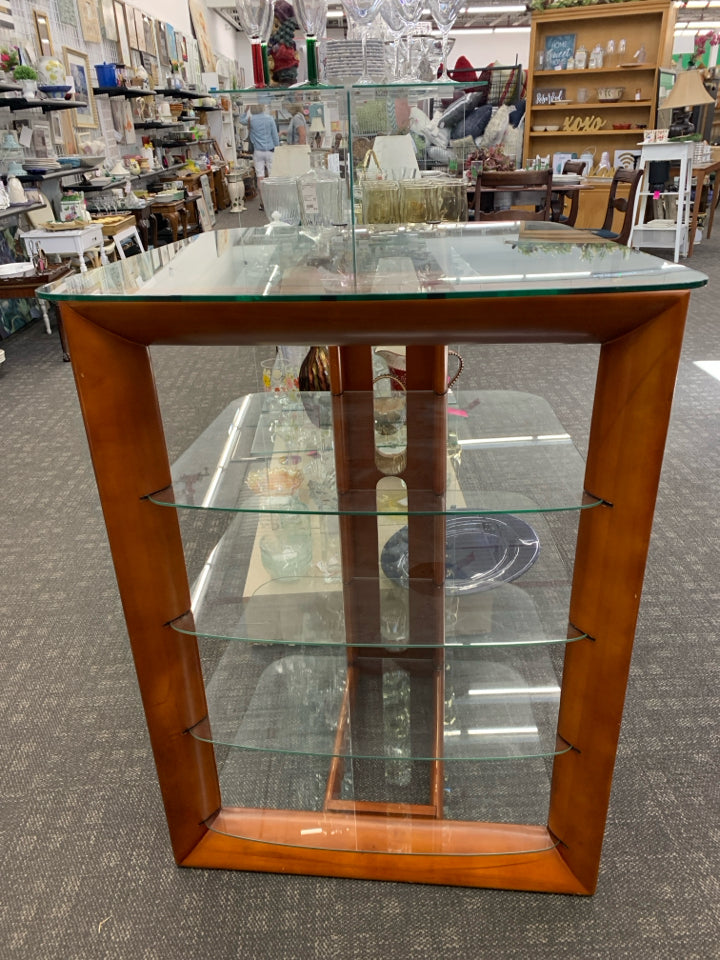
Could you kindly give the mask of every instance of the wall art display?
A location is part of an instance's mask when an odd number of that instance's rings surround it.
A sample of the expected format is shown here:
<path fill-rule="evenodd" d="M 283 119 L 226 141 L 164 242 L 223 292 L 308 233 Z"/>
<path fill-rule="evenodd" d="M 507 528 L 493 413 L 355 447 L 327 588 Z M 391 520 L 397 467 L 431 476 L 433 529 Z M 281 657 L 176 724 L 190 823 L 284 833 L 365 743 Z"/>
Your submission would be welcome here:
<path fill-rule="evenodd" d="M 77 0 L 82 33 L 84 40 L 89 43 L 102 43 L 102 34 L 98 15 L 97 0 Z"/>
<path fill-rule="evenodd" d="M 145 37 L 144 20 L 142 11 L 136 8 L 128 8 L 128 14 L 129 16 L 131 9 L 134 14 L 137 40 L 137 49 L 141 51 L 147 52 Z"/>
<path fill-rule="evenodd" d="M 7 0 L 3 0 L 0 3 L 0 30 L 5 30 L 14 31 L 15 27 L 10 4 Z"/>
<path fill-rule="evenodd" d="M 97 127 L 97 116 L 93 94 L 89 60 L 86 54 L 63 46 L 63 56 L 68 75 L 72 76 L 75 88 L 75 95 L 77 99 L 86 101 L 86 106 L 76 107 L 76 123 L 78 127 Z"/>
<path fill-rule="evenodd" d="M 53 46 L 48 15 L 42 11 L 34 10 L 33 15 L 35 26 L 37 45 L 40 58 L 53 56 Z"/>
<path fill-rule="evenodd" d="M 125 13 L 130 51 L 138 49 L 138 40 L 136 27 L 135 12 L 134 8 L 125 5 Z"/>
<path fill-rule="evenodd" d="M 156 43 L 158 54 L 158 58 L 161 65 L 166 67 L 170 65 L 170 58 L 168 48 L 166 25 L 164 22 L 156 21 Z"/>
<path fill-rule="evenodd" d="M 141 57 L 142 64 L 148 73 L 150 88 L 154 89 L 161 86 L 160 79 L 158 58 L 151 54 L 142 52 Z"/>
<path fill-rule="evenodd" d="M 75 0 L 57 0 L 58 12 L 58 18 L 60 22 L 74 27 L 78 27 L 78 21 L 77 8 Z"/>
<path fill-rule="evenodd" d="M 143 20 L 145 47 L 145 51 L 149 54 L 155 56 L 156 52 L 155 40 L 154 19 L 143 13 Z"/>
<path fill-rule="evenodd" d="M 117 43 L 118 36 L 113 7 L 113 0 L 98 0 L 98 7 L 102 30 L 104 38 Z"/>
<path fill-rule="evenodd" d="M 198 44 L 202 71 L 213 72 L 216 68 L 216 58 L 211 47 L 207 19 L 207 10 L 204 0 L 189 0 L 189 9 L 193 28 Z"/>
<path fill-rule="evenodd" d="M 120 54 L 120 58 L 123 64 L 128 65 L 131 63 L 130 43 L 129 44 L 128 28 L 124 3 L 119 0 L 113 0 L 113 9 L 117 34 L 117 40 Z"/>
<path fill-rule="evenodd" d="M 32 131 L 32 148 L 34 157 L 39 158 L 48 158 L 54 155 L 50 123 L 46 122 L 34 121 Z"/>
<path fill-rule="evenodd" d="M 564 34 L 560 35 L 549 36 L 546 38 L 545 61 L 545 69 L 565 68 L 568 60 L 574 56 L 576 38 L 576 34 Z"/>
<path fill-rule="evenodd" d="M 171 24 L 167 23 L 165 25 L 165 30 L 168 52 L 168 56 L 170 60 L 178 60 L 182 57 L 178 54 L 177 45 L 177 40 L 174 28 Z"/>

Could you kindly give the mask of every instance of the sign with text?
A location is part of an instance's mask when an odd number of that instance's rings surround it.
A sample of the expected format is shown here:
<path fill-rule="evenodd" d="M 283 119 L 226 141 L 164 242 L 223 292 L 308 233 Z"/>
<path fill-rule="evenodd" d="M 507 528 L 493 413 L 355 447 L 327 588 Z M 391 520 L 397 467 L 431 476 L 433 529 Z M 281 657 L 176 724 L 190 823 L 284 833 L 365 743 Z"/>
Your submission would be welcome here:
<path fill-rule="evenodd" d="M 565 68 L 568 60 L 574 56 L 576 38 L 576 34 L 562 34 L 562 35 L 547 36 L 545 51 L 545 69 Z"/>
<path fill-rule="evenodd" d="M 539 89 L 534 92 L 534 105 L 552 105 L 553 103 L 566 101 L 566 89 L 562 87 L 560 88 L 555 88 Z"/>

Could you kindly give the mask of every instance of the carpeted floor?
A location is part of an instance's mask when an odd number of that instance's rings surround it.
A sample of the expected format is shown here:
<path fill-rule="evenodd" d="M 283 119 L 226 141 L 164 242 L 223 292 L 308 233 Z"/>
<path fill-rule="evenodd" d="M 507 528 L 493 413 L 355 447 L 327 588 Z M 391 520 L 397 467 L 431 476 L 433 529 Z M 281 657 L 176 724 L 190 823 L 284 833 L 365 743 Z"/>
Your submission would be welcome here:
<path fill-rule="evenodd" d="M 0 518 L 2 685 L 2 870 L 0 874 L 0 955 L 15 960 L 196 960 L 261 960 L 432 960 L 451 957 L 568 960 L 704 960 L 720 956 L 720 776 L 718 620 L 718 510 L 720 383 L 694 365 L 696 360 L 720 360 L 720 313 L 716 272 L 719 237 L 696 248 L 691 264 L 711 275 L 710 286 L 694 293 L 664 468 L 608 823 L 599 889 L 593 899 L 273 875 L 177 870 L 172 861 L 155 774 L 69 364 L 63 363 L 56 336 L 48 337 L 38 323 L 2 343 L 8 359 L 0 368 L 0 479 L 4 496 Z M 171 456 L 177 456 L 233 397 L 257 388 L 260 350 L 159 348 L 153 352 Z M 582 447 L 593 393 L 595 347 L 463 348 L 466 387 L 527 389 L 544 395 Z"/>

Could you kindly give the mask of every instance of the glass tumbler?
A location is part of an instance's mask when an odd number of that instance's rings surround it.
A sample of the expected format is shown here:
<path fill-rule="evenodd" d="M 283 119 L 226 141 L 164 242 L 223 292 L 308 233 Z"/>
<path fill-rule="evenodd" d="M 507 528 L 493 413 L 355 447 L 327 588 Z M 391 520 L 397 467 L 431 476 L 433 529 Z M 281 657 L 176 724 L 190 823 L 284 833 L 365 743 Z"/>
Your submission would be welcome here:
<path fill-rule="evenodd" d="M 394 224 L 400 222 L 400 192 L 398 182 L 389 180 L 377 181 L 368 180 L 363 183 L 362 192 L 362 207 L 363 223 L 368 224 Z"/>
<path fill-rule="evenodd" d="M 468 211 L 467 188 L 463 180 L 449 178 L 449 179 L 438 182 L 437 186 L 438 198 L 438 219 L 451 222 L 465 222 L 468 218 Z"/>
<path fill-rule="evenodd" d="M 400 182 L 400 199 L 401 221 L 407 223 L 426 223 L 439 220 L 437 184 L 429 180 L 414 179 Z"/>

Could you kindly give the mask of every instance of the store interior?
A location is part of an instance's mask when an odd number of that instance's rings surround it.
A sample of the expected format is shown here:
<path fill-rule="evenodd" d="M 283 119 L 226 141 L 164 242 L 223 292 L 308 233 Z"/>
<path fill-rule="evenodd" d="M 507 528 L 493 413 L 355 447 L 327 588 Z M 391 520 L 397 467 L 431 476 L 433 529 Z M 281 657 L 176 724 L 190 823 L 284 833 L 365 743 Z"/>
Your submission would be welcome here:
<path fill-rule="evenodd" d="M 446 45 L 431 10 L 421 10 L 413 44 L 394 37 L 379 13 L 369 29 L 364 59 L 351 12 L 330 2 L 315 46 L 278 2 L 266 62 L 248 39 L 248 20 L 263 3 L 147 0 L 139 7 L 116 0 L 13 0 L 0 6 L 0 56 L 13 58 L 0 81 L 0 170 L 0 392 L 6 410 L 0 435 L 0 477 L 6 495 L 0 537 L 5 574 L 0 600 L 3 647 L 4 869 L 0 937 L 11 958 L 324 958 L 423 960 L 451 952 L 478 958 L 708 958 L 716 955 L 720 926 L 717 811 L 718 671 L 715 653 L 715 482 L 719 469 L 720 327 L 714 289 L 718 236 L 712 232 L 720 170 L 720 121 L 714 118 L 719 82 L 720 0 L 674 6 L 657 0 L 538 10 L 495 2 L 457 8 Z M 500 155 L 519 170 L 548 166 L 548 221 L 571 217 L 587 249 L 591 230 L 601 228 L 616 171 L 643 169 L 628 203 L 609 220 L 614 230 L 634 213 L 631 240 L 606 247 L 640 250 L 708 277 L 692 290 L 654 518 L 596 892 L 590 897 L 478 887 L 466 880 L 423 883 L 370 880 L 340 864 L 327 876 L 284 871 L 281 851 L 258 870 L 179 869 L 173 860 L 156 768 L 163 764 L 143 714 L 169 694 L 139 684 L 128 639 L 134 614 L 121 601 L 73 368 L 57 302 L 42 297 L 43 286 L 94 293 L 135 279 L 133 263 L 169 267 L 178 252 L 214 238 L 217 249 L 292 235 L 323 250 L 358 235 L 484 229 L 471 221 L 504 207 L 504 196 L 480 203 L 480 180 Z M 281 415 L 329 374 L 315 346 L 266 344 L 249 346 L 151 345 L 149 352 L 170 463 L 178 464 L 246 394 Z M 543 398 L 581 455 L 587 455 L 600 350 L 598 343 L 451 343 L 452 399 L 459 410 L 510 390 Z M 235 675 L 212 723 L 225 804 L 249 806 L 259 761 L 227 740 L 248 724 L 250 691 L 270 675 L 276 653 L 268 641 L 212 647 L 229 636 L 218 626 L 201 635 L 200 654 L 208 693 Z M 529 781 L 537 775 L 550 786 L 556 748 L 501 771 L 490 786 L 478 776 L 479 807 L 507 804 L 506 820 L 545 815 Z M 233 528 L 231 514 L 177 510 L 192 591 L 201 591 L 217 547 Z M 279 560 L 242 527 L 237 577 L 243 602 L 270 578 L 289 578 L 294 595 L 306 570 L 277 571 Z M 535 579 L 547 594 L 559 593 L 557 569 L 573 567 L 575 518 L 553 517 L 553 548 L 530 513 L 542 543 Z M 373 347 L 373 374 L 389 420 L 406 385 L 404 348 Z M 315 773 L 299 757 L 314 754 L 299 725 L 284 787 L 292 812 Z M 457 430 L 448 462 L 471 492 L 487 482 Z M 270 117 L 279 140 L 263 170 L 251 129 L 255 115 Z M 537 656 L 548 669 L 548 701 L 561 694 L 563 651 L 558 645 Z M 336 292 L 347 258 L 321 261 L 326 294 Z M 307 618 L 292 627 L 289 664 L 315 627 Z M 175 472 L 191 490 L 215 479 L 186 465 Z M 339 579 L 333 555 L 317 565 L 326 583 Z M 563 182 L 563 164 L 584 157 L 585 170 Z M 667 128 L 682 122 L 699 132 L 675 142 Z M 353 86 L 350 70 L 373 70 L 372 83 Z M 606 63 L 584 67 L 595 38 Z M 471 126 L 483 109 L 494 140 Z M 27 88 L 19 65 L 37 70 L 36 89 Z M 458 78 L 435 84 L 445 59 Z M 307 140 L 290 142 L 298 111 Z M 407 213 L 423 179 L 422 213 Z M 689 72 L 701 86 L 681 97 Z M 306 693 L 307 714 L 326 709 Z M 382 875 L 380 850 L 366 876 Z M 281 416 L 268 434 L 278 450 Z M 196 304 L 212 324 L 212 304 Z M 619 97 L 596 94 L 617 84 Z"/>

